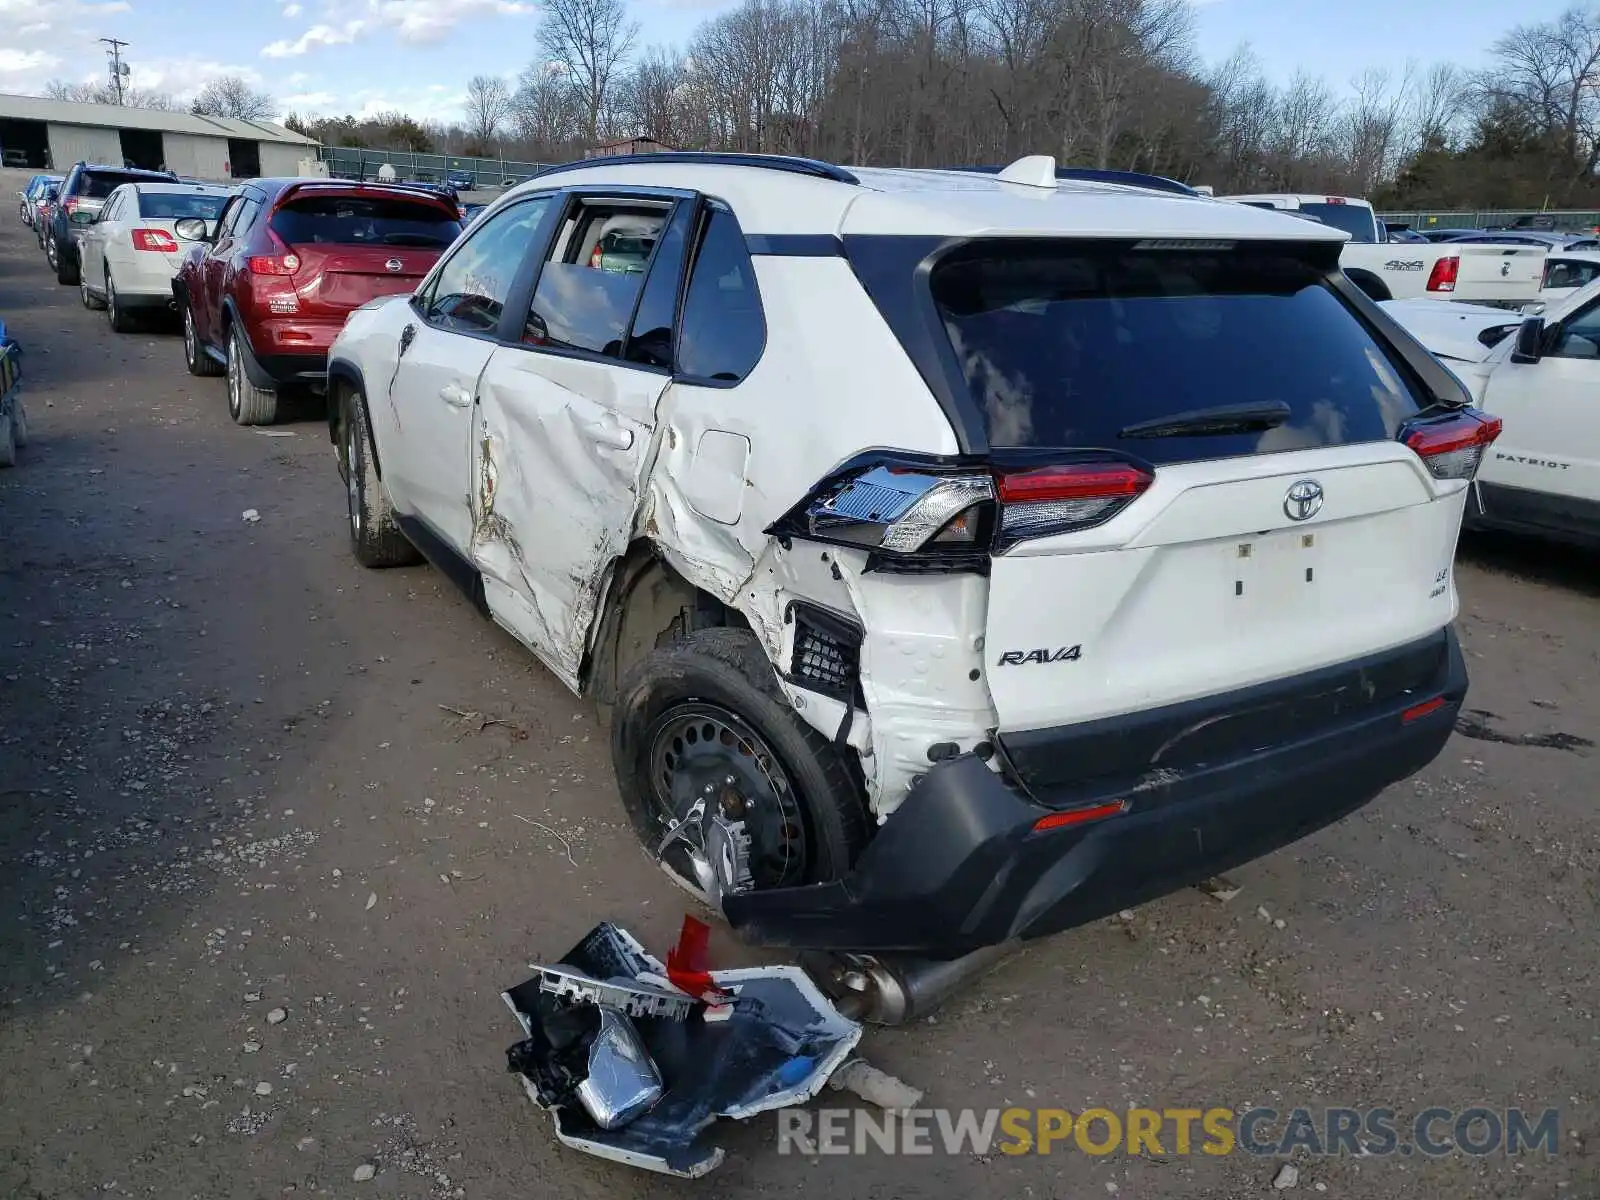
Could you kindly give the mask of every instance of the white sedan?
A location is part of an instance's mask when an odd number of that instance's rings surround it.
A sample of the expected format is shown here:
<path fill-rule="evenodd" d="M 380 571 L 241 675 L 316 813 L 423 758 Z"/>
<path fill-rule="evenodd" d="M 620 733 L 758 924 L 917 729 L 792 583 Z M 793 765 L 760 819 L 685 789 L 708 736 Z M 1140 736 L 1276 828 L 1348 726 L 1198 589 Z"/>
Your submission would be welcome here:
<path fill-rule="evenodd" d="M 98 214 L 74 214 L 72 221 L 78 229 L 81 298 L 86 308 L 107 310 L 112 329 L 125 333 L 138 312 L 173 309 L 172 280 L 182 260 L 184 248 L 174 232 L 175 222 L 189 217 L 206 220 L 208 235 L 232 189 L 225 185 L 189 183 L 138 183 L 124 184 L 113 191 Z"/>

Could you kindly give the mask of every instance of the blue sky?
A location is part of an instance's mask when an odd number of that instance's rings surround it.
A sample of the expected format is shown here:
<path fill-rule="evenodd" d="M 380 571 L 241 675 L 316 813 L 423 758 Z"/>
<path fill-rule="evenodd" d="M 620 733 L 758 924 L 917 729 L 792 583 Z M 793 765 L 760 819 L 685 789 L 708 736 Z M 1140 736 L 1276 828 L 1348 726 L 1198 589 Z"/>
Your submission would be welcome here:
<path fill-rule="evenodd" d="M 535 55 L 538 0 L 0 0 L 0 92 L 38 92 L 51 78 L 104 79 L 104 49 L 94 39 L 111 35 L 127 41 L 134 86 L 189 97 L 214 75 L 237 72 L 273 94 L 286 110 L 343 114 L 399 109 L 419 118 L 459 116 L 465 80 L 477 72 L 514 75 Z M 1410 58 L 1423 66 L 1446 54 L 1468 67 L 1480 65 L 1485 48 L 1513 22 L 1545 20 L 1565 7 L 1564 0 L 1528 0 L 1511 8 L 1498 0 L 1361 0 L 1311 4 L 1290 0 L 1194 0 L 1199 52 L 1214 62 L 1248 40 L 1270 74 L 1282 81 L 1302 67 L 1341 89 L 1360 71 L 1376 65 L 1401 74 Z M 735 0 L 631 0 L 644 42 L 684 42 L 700 20 L 731 5 Z"/>

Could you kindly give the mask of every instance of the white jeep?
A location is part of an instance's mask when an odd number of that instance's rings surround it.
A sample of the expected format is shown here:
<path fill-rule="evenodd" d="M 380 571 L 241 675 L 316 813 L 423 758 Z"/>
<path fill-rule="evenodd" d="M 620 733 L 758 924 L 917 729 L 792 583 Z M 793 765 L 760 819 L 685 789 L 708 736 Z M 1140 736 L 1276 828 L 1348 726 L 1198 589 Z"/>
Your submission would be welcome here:
<path fill-rule="evenodd" d="M 1205 878 L 1333 822 L 1436 757 L 1466 690 L 1451 566 L 1468 485 L 1498 425 L 1470 408 L 1459 383 L 1339 271 L 1340 232 L 1272 212 L 1144 187 L 1058 177 L 1050 158 L 1025 159 L 998 173 L 843 168 L 796 158 L 674 153 L 578 162 L 528 180 L 494 203 L 415 291 L 357 309 L 329 354 L 330 413 L 357 560 L 375 568 L 430 558 L 570 688 L 608 711 L 620 794 L 648 852 L 752 940 L 795 947 L 953 957 L 1076 925 Z M 622 219 L 649 255 L 643 267 L 599 244 Z"/>

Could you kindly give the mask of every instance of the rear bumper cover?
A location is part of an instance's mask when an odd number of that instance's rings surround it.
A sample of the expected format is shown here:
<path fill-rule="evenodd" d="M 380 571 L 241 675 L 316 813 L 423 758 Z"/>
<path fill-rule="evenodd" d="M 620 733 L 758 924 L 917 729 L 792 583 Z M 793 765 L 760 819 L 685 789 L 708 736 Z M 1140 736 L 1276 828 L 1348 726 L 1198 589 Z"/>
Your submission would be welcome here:
<path fill-rule="evenodd" d="M 726 896 L 723 912 L 747 941 L 798 948 L 902 953 L 949 959 L 985 946 L 1049 935 L 1139 904 L 1268 853 L 1341 818 L 1434 760 L 1448 739 L 1467 688 L 1466 668 L 1453 630 L 1438 635 L 1367 663 L 1346 665 L 1365 683 L 1383 663 L 1408 657 L 1413 667 L 1428 650 L 1429 677 L 1369 705 L 1346 704 L 1333 720 L 1309 724 L 1303 737 L 1263 738 L 1255 750 L 1164 767 L 1162 758 L 1146 759 L 1146 775 L 1132 788 L 1119 772 L 1071 789 L 1070 806 L 1126 799 L 1126 812 L 1097 822 L 1034 832 L 1034 823 L 1062 808 L 1034 798 L 970 754 L 933 767 L 876 835 L 849 876 L 839 882 Z M 1081 726 L 1057 730 L 1063 747 L 1080 752 Z M 1264 730 L 1283 730 L 1281 704 L 1263 711 Z M 1408 722 L 1404 714 L 1435 697 L 1443 704 Z M 1029 733 L 1035 753 L 1051 731 Z"/>

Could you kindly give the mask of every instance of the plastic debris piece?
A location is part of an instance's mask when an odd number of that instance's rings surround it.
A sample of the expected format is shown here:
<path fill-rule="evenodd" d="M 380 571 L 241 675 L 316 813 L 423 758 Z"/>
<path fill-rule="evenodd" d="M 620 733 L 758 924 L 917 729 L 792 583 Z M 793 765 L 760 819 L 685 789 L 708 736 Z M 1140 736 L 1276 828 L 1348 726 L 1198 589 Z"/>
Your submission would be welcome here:
<path fill-rule="evenodd" d="M 879 1107 L 892 1112 L 903 1112 L 917 1108 L 923 1097 L 923 1092 L 904 1083 L 900 1080 L 873 1067 L 863 1059 L 852 1060 L 836 1070 L 830 1080 L 830 1087 L 836 1090 L 846 1090 Z"/>
<path fill-rule="evenodd" d="M 600 1006 L 600 1029 L 589 1046 L 586 1078 L 578 1085 L 577 1094 L 586 1111 L 602 1129 L 611 1130 L 625 1125 L 647 1110 L 660 1099 L 663 1090 L 660 1075 L 628 1017 L 614 1007 Z"/>
<path fill-rule="evenodd" d="M 715 987 L 708 970 L 709 925 L 686 913 L 678 942 L 668 953 L 666 970 L 668 979 L 678 989 L 711 1005 L 720 1006 L 728 1004 L 732 997 Z"/>
<path fill-rule="evenodd" d="M 661 1097 L 614 1128 L 604 1128 L 591 1108 L 593 1094 L 610 1086 L 606 1080 L 591 1081 L 591 1052 L 604 1027 L 606 1005 L 593 998 L 598 989 L 612 988 L 629 995 L 671 995 L 668 970 L 623 929 L 603 922 L 555 964 L 534 966 L 535 975 L 503 994 L 526 1036 L 507 1050 L 507 1064 L 536 1106 L 550 1112 L 558 1141 L 583 1152 L 655 1172 L 697 1179 L 720 1165 L 725 1153 L 707 1139 L 718 1117 L 741 1120 L 812 1099 L 851 1055 L 861 1036 L 861 1025 L 841 1014 L 799 966 L 783 965 L 707 972 L 713 989 L 738 995 L 725 1018 L 685 1021 L 660 1014 L 628 1015 L 628 1021 L 661 1083 Z M 701 1002 L 676 992 L 692 1012 Z M 572 987 L 546 987 L 547 979 L 570 982 Z"/>

